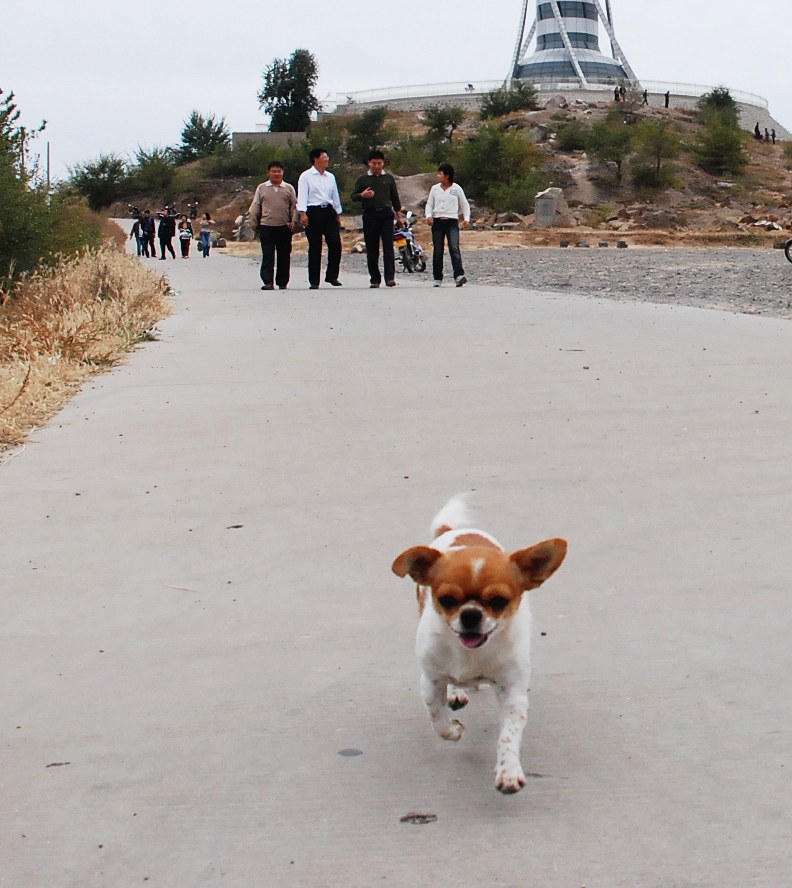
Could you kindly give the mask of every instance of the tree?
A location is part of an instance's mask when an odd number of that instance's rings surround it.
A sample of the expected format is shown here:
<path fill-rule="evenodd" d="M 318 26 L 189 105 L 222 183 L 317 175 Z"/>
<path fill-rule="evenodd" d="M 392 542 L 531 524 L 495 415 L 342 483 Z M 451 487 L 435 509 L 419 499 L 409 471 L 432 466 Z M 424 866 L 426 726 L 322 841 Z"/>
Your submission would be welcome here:
<path fill-rule="evenodd" d="M 383 133 L 388 110 L 384 107 L 375 107 L 364 111 L 350 120 L 347 126 L 348 135 L 346 143 L 346 152 L 349 159 L 353 162 L 366 162 L 368 152 L 373 148 L 379 147 L 385 139 Z"/>
<path fill-rule="evenodd" d="M 85 220 L 83 208 L 73 206 L 67 201 L 48 194 L 44 183 L 37 179 L 34 167 L 30 160 L 30 142 L 44 129 L 45 123 L 30 131 L 20 123 L 20 112 L 15 103 L 13 92 L 6 94 L 0 88 L 0 291 L 10 291 L 15 275 L 32 270 L 43 258 L 62 252 L 70 252 L 85 244 L 98 240 L 98 227 Z"/>
<path fill-rule="evenodd" d="M 439 141 L 452 142 L 454 133 L 465 119 L 465 112 L 463 108 L 456 106 L 450 106 L 428 105 L 424 111 L 424 116 L 428 130 L 427 135 L 427 141 Z"/>
<path fill-rule="evenodd" d="M 702 119 L 705 123 L 714 116 L 720 119 L 722 123 L 739 129 L 739 107 L 726 87 L 717 87 L 711 91 L 705 94 L 699 99 L 698 106 Z"/>
<path fill-rule="evenodd" d="M 123 159 L 114 154 L 102 154 L 96 160 L 77 165 L 69 170 L 70 175 L 69 181 L 74 190 L 86 197 L 90 208 L 95 211 L 107 206 L 119 197 L 122 191 L 122 187 L 127 177 L 127 166 Z"/>
<path fill-rule="evenodd" d="M 183 164 L 220 152 L 228 150 L 231 142 L 230 134 L 225 124 L 225 118 L 221 117 L 219 122 L 212 113 L 205 118 L 197 110 L 193 110 L 185 124 L 181 134 L 182 143 L 176 150 L 178 162 Z"/>
<path fill-rule="evenodd" d="M 623 163 L 632 151 L 633 135 L 633 129 L 623 122 L 620 115 L 609 115 L 605 120 L 593 125 L 589 139 L 588 152 L 597 160 L 604 163 L 613 162 L 616 167 L 616 181 L 621 183 Z"/>
<path fill-rule="evenodd" d="M 742 131 L 729 125 L 716 115 L 708 121 L 694 137 L 693 151 L 697 164 L 706 171 L 715 175 L 734 174 L 739 173 L 748 161 L 743 149 L 743 135 Z"/>
<path fill-rule="evenodd" d="M 504 130 L 501 126 L 493 123 L 482 126 L 474 138 L 456 147 L 453 157 L 458 176 L 467 194 L 474 199 L 483 201 L 499 211 L 529 212 L 533 207 L 533 199 L 536 193 L 544 187 L 543 177 L 537 172 L 541 157 L 540 152 L 533 143 L 517 132 Z M 488 171 L 486 176 L 481 175 L 482 170 Z"/>
<path fill-rule="evenodd" d="M 657 185 L 661 185 L 661 165 L 663 160 L 670 159 L 678 155 L 681 149 L 681 143 L 678 135 L 668 120 L 647 120 L 636 127 L 635 142 L 642 154 L 654 164 L 654 173 Z"/>
<path fill-rule="evenodd" d="M 164 192 L 169 190 L 174 178 L 176 170 L 176 161 L 174 149 L 167 147 L 156 147 L 149 149 L 139 146 L 135 154 L 136 166 L 131 172 L 135 188 L 149 192 Z"/>
<path fill-rule="evenodd" d="M 315 58 L 307 49 L 296 49 L 288 60 L 275 58 L 263 73 L 264 85 L 257 95 L 259 105 L 270 117 L 270 132 L 306 132 L 313 114 L 321 109 L 321 104 L 313 93 L 318 81 L 318 67 Z"/>

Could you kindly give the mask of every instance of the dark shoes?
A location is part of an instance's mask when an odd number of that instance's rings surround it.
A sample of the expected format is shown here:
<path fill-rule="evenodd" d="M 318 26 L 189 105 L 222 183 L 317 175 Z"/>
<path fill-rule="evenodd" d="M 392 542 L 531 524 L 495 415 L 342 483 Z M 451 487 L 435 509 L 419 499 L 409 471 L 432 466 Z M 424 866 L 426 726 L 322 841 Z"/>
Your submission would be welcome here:
<path fill-rule="evenodd" d="M 396 285 L 396 281 L 394 280 L 390 280 L 386 282 L 386 286 L 389 287 L 395 287 Z"/>
<path fill-rule="evenodd" d="M 468 282 L 464 275 L 462 275 L 455 279 L 456 288 L 457 287 L 461 287 Z"/>
<path fill-rule="evenodd" d="M 338 280 L 337 279 L 335 280 L 329 280 L 325 281 L 332 286 L 337 287 L 341 287 L 342 283 Z"/>
<path fill-rule="evenodd" d="M 380 283 L 378 282 L 376 283 L 372 283 L 370 284 L 370 288 L 375 289 L 373 288 L 378 288 L 380 287 Z"/>
<path fill-rule="evenodd" d="M 265 284 L 261 286 L 261 290 L 273 290 L 274 288 L 273 284 Z"/>
<path fill-rule="evenodd" d="M 310 285 L 309 288 L 311 290 L 315 290 L 319 289 L 319 286 L 317 285 Z"/>

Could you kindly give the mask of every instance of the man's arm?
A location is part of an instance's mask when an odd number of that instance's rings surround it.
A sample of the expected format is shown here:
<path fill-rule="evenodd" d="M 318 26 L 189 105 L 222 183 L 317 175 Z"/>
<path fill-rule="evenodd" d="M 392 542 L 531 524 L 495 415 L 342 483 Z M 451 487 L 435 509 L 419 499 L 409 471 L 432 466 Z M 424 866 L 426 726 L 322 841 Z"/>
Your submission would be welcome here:
<path fill-rule="evenodd" d="M 467 227 L 470 221 L 471 213 L 470 205 L 461 186 L 458 186 L 458 198 L 463 218 L 463 227 Z"/>
<path fill-rule="evenodd" d="M 360 176 L 355 184 L 353 192 L 351 194 L 351 199 L 356 202 L 362 202 L 363 198 L 361 193 L 369 187 L 367 183 L 368 176 Z"/>
<path fill-rule="evenodd" d="M 256 190 L 248 212 L 250 219 L 253 224 L 254 228 L 259 228 L 261 217 L 261 186 L 259 185 Z"/>

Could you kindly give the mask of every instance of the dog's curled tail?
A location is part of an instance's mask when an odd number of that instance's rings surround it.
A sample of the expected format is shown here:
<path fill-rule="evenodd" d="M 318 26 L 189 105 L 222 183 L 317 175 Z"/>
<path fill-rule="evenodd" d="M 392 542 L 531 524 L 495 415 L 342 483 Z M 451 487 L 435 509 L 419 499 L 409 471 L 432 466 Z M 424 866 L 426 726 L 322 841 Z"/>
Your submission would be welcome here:
<path fill-rule="evenodd" d="M 434 539 L 451 530 L 467 527 L 472 523 L 467 503 L 470 493 L 461 493 L 451 497 L 435 516 L 431 524 L 431 531 Z"/>

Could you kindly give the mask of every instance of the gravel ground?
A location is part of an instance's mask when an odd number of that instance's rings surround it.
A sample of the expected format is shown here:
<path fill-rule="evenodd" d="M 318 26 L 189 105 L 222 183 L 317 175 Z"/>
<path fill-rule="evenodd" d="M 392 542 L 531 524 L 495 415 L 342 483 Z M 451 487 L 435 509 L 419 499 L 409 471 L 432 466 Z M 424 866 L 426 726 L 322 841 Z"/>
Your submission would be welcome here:
<path fill-rule="evenodd" d="M 792 267 L 782 251 L 739 248 L 709 248 L 687 249 L 658 247 L 602 248 L 536 248 L 465 251 L 463 242 L 463 261 L 469 282 L 518 286 L 547 291 L 568 292 L 606 298 L 683 305 L 786 318 L 792 318 Z M 360 255 L 345 255 L 342 268 L 365 274 L 365 258 Z M 430 281 L 431 272 L 416 276 Z M 447 275 L 451 269 L 446 257 Z"/>

